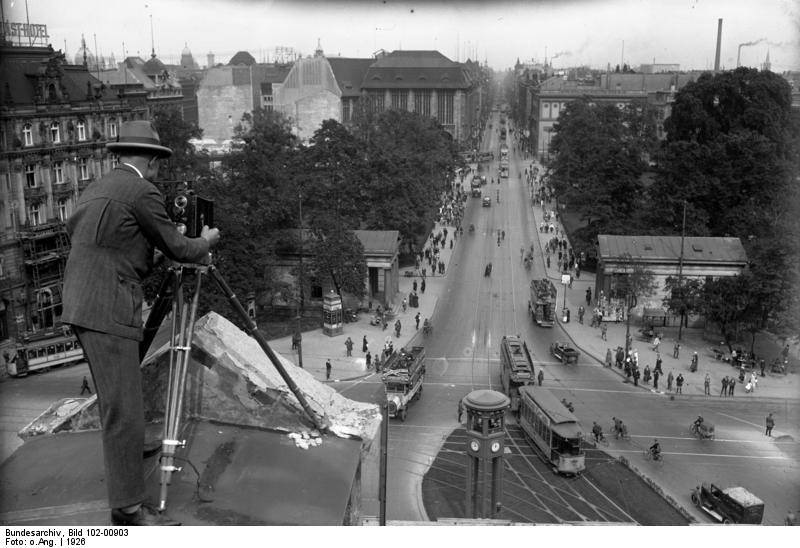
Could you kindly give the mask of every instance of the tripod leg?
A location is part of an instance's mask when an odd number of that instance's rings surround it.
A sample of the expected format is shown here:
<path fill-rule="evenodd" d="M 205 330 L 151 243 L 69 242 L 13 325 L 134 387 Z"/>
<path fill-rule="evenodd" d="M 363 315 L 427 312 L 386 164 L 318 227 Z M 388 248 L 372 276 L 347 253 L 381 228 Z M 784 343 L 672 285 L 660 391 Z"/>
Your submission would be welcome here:
<path fill-rule="evenodd" d="M 289 375 L 272 349 L 264 336 L 258 329 L 245 310 L 230 287 L 221 276 L 215 267 L 212 265 L 207 268 L 210 275 L 220 289 L 224 293 L 246 327 L 246 332 L 253 337 L 264 351 L 282 378 L 293 393 L 306 413 L 318 430 L 322 431 L 326 429 L 322 421 L 311 408 L 308 402 L 294 381 Z"/>
<path fill-rule="evenodd" d="M 172 343 L 170 350 L 170 373 L 167 391 L 167 406 L 165 420 L 164 437 L 162 445 L 160 500 L 159 509 L 163 511 L 166 507 L 167 492 L 171 479 L 172 473 L 182 469 L 174 466 L 174 456 L 177 447 L 186 445 L 184 441 L 177 440 L 181 430 L 181 423 L 189 357 L 201 287 L 202 277 L 200 271 L 196 271 L 194 294 L 190 306 L 183 302 L 183 271 L 177 277 L 173 304 Z M 176 330 L 177 321 L 180 321 L 180 331 Z"/>
<path fill-rule="evenodd" d="M 156 298 L 144 327 L 143 334 L 143 340 L 140 342 L 139 349 L 140 362 L 144 359 L 154 338 L 170 308 L 173 296 L 171 293 L 171 289 L 175 281 L 176 274 L 174 269 L 170 268 L 167 274 L 162 282 L 157 294 Z"/>

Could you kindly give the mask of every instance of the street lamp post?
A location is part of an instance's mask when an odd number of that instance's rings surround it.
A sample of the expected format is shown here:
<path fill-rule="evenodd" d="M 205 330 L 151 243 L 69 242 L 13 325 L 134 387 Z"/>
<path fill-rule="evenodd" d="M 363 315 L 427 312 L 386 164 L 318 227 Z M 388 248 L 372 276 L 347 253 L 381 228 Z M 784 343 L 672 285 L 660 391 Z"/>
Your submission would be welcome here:
<path fill-rule="evenodd" d="M 679 260 L 678 281 L 678 289 L 681 300 L 680 307 L 681 305 L 681 313 L 679 319 L 679 328 L 677 340 L 680 342 L 681 338 L 685 312 L 684 299 L 684 295 L 682 291 L 682 275 L 684 252 L 685 229 L 686 219 L 686 199 L 683 202 L 683 214 L 681 240 L 681 247 Z"/>
<path fill-rule="evenodd" d="M 300 247 L 299 260 L 298 283 L 297 317 L 296 315 L 297 325 L 297 337 L 298 363 L 299 367 L 303 369 L 302 348 L 302 335 L 301 324 L 303 293 L 303 243 L 304 239 L 303 228 L 302 205 L 302 191 L 298 191 L 298 204 L 300 231 Z"/>

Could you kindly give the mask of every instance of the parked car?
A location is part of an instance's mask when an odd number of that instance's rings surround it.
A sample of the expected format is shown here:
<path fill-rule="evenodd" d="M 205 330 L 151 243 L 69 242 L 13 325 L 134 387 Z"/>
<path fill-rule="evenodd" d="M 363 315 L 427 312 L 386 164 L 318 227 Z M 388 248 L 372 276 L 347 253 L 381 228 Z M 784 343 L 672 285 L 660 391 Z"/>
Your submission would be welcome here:
<path fill-rule="evenodd" d="M 482 200 L 482 206 L 485 207 L 490 207 L 491 205 L 491 197 L 487 196 L 484 196 Z"/>
<path fill-rule="evenodd" d="M 692 491 L 691 500 L 696 506 L 723 524 L 761 524 L 763 519 L 764 503 L 756 496 L 743 487 L 732 487 L 721 489 L 713 484 L 704 482 Z"/>
<path fill-rule="evenodd" d="M 577 363 L 579 355 L 579 352 L 564 342 L 557 341 L 550 344 L 550 351 L 553 356 L 565 365 L 572 363 Z"/>

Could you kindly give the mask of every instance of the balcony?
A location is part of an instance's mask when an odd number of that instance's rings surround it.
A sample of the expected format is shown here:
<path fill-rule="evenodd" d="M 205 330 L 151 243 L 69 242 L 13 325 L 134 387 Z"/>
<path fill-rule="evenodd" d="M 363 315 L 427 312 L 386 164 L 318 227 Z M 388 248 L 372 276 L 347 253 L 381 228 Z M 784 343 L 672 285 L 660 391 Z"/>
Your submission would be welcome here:
<path fill-rule="evenodd" d="M 70 181 L 66 181 L 68 182 L 58 183 L 52 185 L 53 197 L 67 197 L 73 195 L 73 185 Z"/>
<path fill-rule="evenodd" d="M 34 187 L 26 187 L 24 190 L 24 197 L 26 201 L 40 201 L 44 199 L 46 195 L 45 189 L 41 186 Z"/>

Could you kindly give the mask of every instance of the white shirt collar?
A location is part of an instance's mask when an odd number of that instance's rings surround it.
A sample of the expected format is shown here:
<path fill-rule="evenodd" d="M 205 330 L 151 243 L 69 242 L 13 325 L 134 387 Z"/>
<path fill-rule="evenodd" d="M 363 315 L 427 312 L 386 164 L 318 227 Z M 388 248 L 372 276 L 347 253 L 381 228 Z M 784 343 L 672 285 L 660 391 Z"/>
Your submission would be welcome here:
<path fill-rule="evenodd" d="M 144 178 L 143 175 L 139 169 L 135 166 L 129 163 L 125 162 L 126 163 L 122 163 L 122 165 L 128 166 L 136 172 L 140 178 Z"/>

